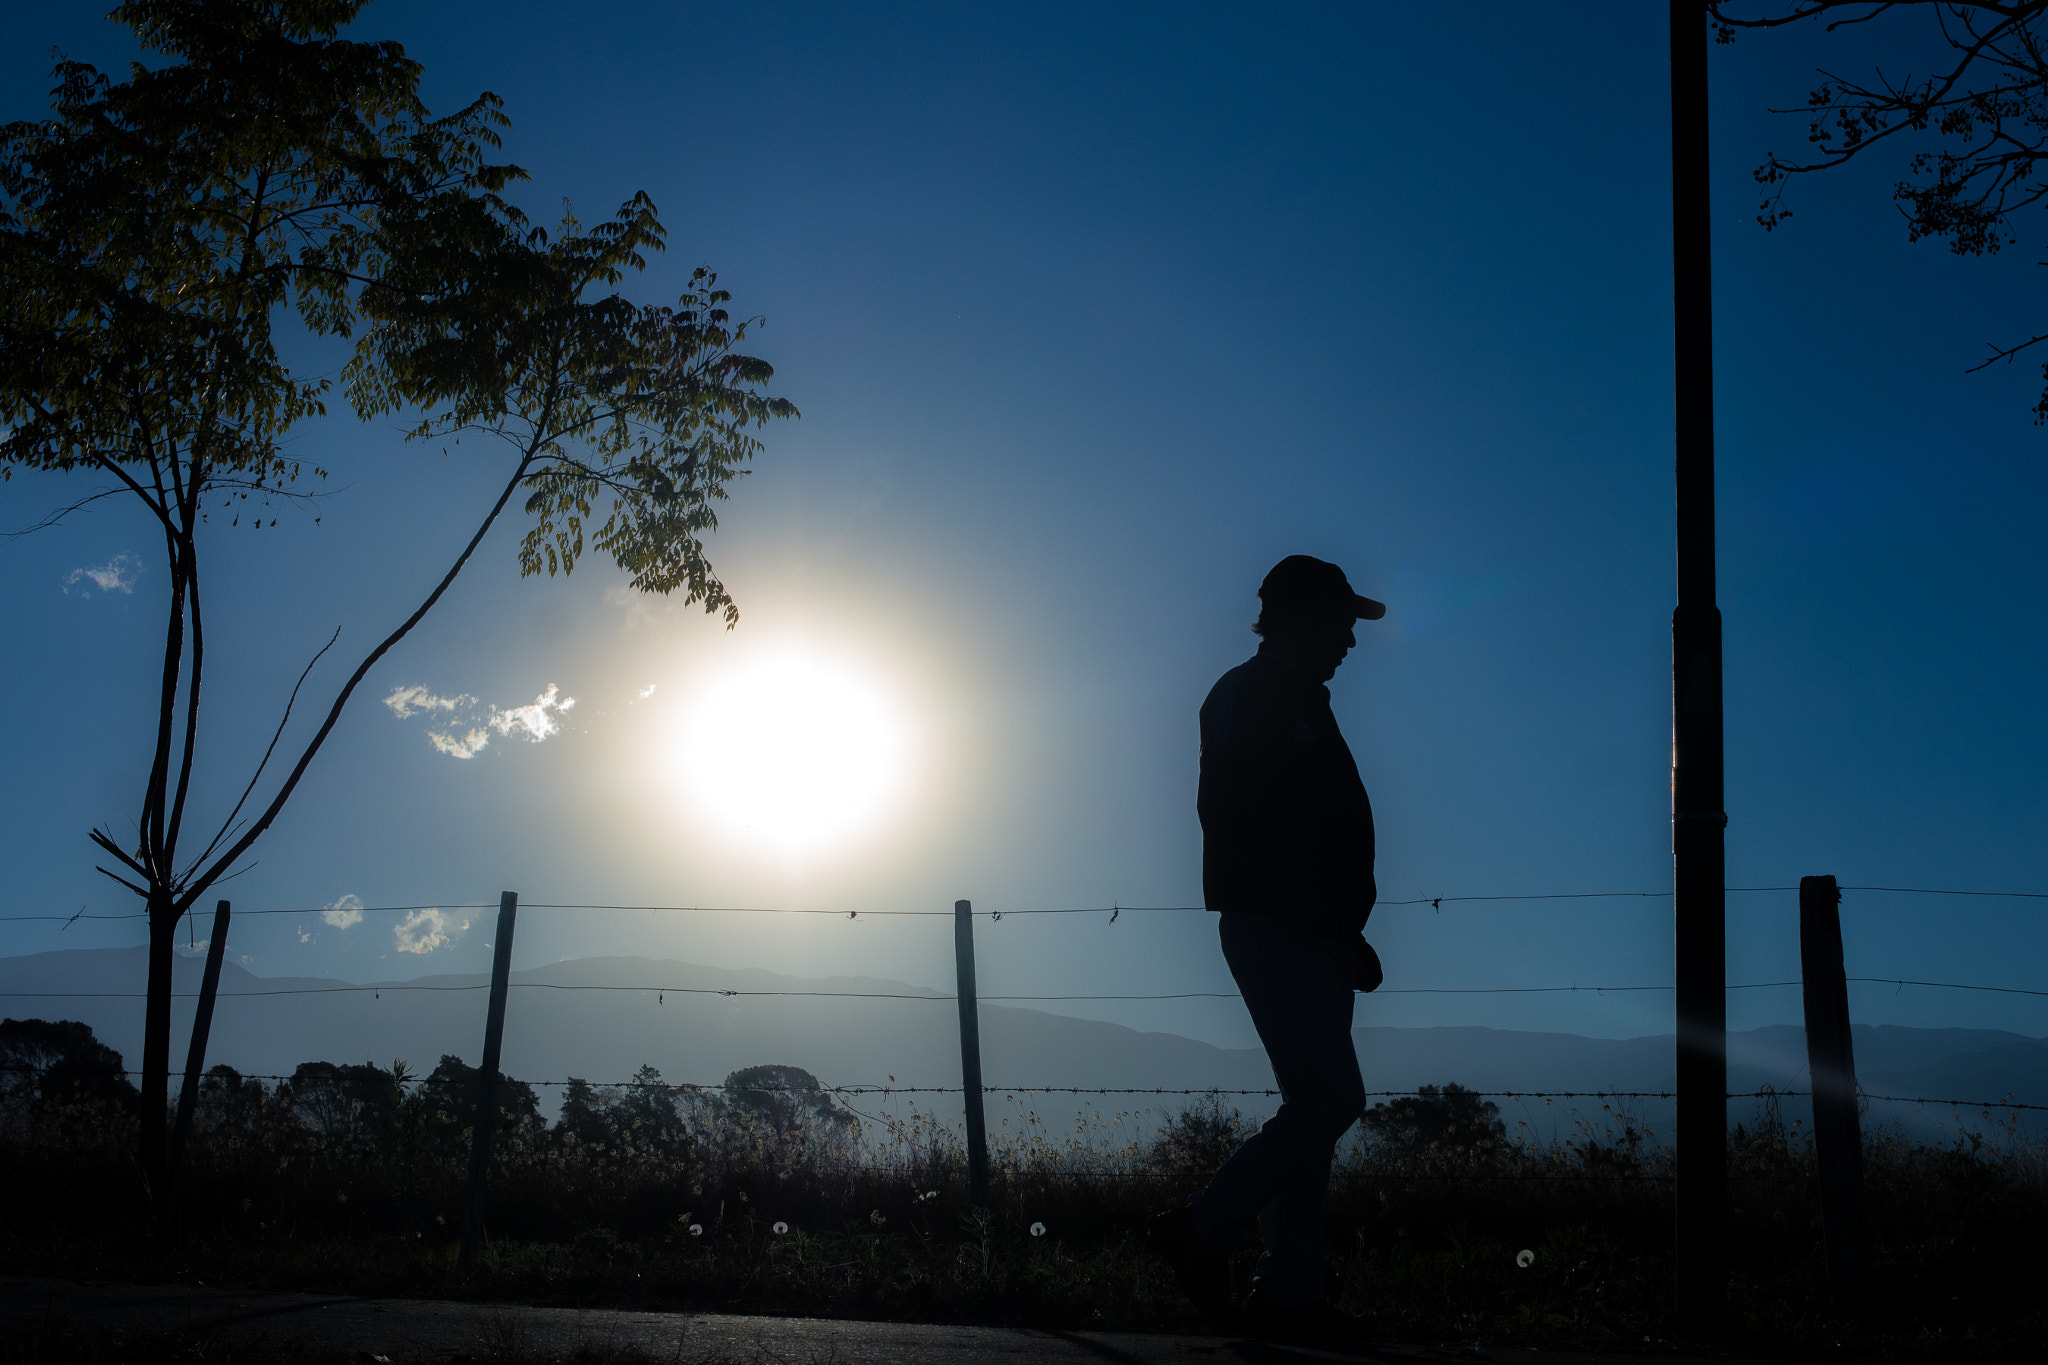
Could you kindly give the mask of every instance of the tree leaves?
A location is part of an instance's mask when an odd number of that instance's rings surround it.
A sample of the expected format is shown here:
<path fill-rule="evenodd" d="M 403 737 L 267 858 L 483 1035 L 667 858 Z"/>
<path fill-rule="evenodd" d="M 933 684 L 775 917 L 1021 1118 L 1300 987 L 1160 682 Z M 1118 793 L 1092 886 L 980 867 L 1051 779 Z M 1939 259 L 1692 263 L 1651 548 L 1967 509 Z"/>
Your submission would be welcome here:
<path fill-rule="evenodd" d="M 1782 157 L 1772 152 L 1754 174 L 1764 193 L 1756 220 L 1768 231 L 1794 216 L 1784 197 L 1796 177 L 1830 170 L 1885 147 L 1900 157 L 1907 175 L 1893 183 L 1893 198 L 1905 221 L 1909 240 L 1942 239 L 1957 256 L 1989 256 L 2018 241 L 2018 213 L 2048 201 L 2048 5 L 2040 0 L 1904 0 L 1890 4 L 1856 0 L 1798 0 L 1774 13 L 1753 13 L 1759 7 L 1736 0 L 1715 0 L 1708 6 L 1722 42 L 1732 41 L 1737 29 L 1770 29 L 1810 19 L 1826 22 L 1827 31 L 1896 14 L 1920 21 L 1919 43 L 1931 74 L 1846 77 L 1826 72 L 1807 98 L 1806 157 Z M 2047 340 L 2048 333 L 2008 346 L 1995 346 L 1976 370 Z M 2048 366 L 2043 367 L 2044 388 L 2034 410 L 2037 424 L 2048 423 Z"/>
<path fill-rule="evenodd" d="M 738 611 L 705 557 L 704 537 L 718 525 L 714 505 L 761 446 L 750 431 L 799 413 L 791 402 L 762 392 L 775 373 L 767 362 L 737 352 L 750 324 L 733 322 L 715 275 L 700 266 L 675 306 L 636 306 L 605 290 L 661 247 L 663 234 L 652 200 L 638 193 L 609 221 L 587 231 L 570 215 L 552 238 L 507 218 L 490 255 L 491 290 L 449 289 L 441 279 L 388 276 L 376 300 L 382 316 L 344 378 L 359 412 L 425 411 L 412 430 L 416 439 L 440 440 L 480 431 L 504 437 L 520 451 L 524 510 L 533 520 L 518 551 L 523 574 L 570 573 L 589 548 L 609 554 L 641 591 L 676 592 L 735 623 Z"/>

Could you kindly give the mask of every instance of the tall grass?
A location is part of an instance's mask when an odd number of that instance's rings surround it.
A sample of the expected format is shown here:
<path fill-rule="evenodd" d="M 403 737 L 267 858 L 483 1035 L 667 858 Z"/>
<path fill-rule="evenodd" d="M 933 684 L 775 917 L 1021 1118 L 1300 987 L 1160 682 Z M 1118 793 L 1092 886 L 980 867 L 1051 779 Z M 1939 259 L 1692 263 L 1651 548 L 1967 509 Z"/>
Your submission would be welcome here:
<path fill-rule="evenodd" d="M 1142 1238 L 1149 1217 L 1196 1191 L 1251 1125 L 1217 1099 L 1144 1127 L 1114 1109 L 1021 1117 L 993 1138 L 992 1216 L 983 1221 L 967 1202 L 964 1152 L 955 1128 L 929 1108 L 901 1118 L 852 1119 L 827 1097 L 776 1090 L 774 1100 L 659 1086 L 587 1088 L 553 1125 L 519 1102 L 497 1116 L 482 1263 L 467 1273 L 454 1263 L 473 1113 L 395 1067 L 352 1106 L 213 1073 L 179 1197 L 184 1235 L 171 1246 L 149 1243 L 147 1203 L 132 1169 L 133 1112 L 111 1102 L 0 1104 L 12 1188 L 0 1214 L 0 1267 L 10 1272 L 193 1277 L 210 1283 L 585 1304 L 1183 1331 L 1202 1328 Z M 1477 1103 L 1439 1095 L 1375 1110 L 1339 1155 L 1328 1212 L 1332 1289 L 1347 1307 L 1373 1310 L 1393 1339 L 1640 1350 L 1670 1343 L 1672 1154 L 1623 1114 L 1576 1113 L 1555 1140 L 1518 1136 Z M 1865 1142 L 1875 1277 L 1857 1294 L 1826 1288 L 1811 1140 L 1771 1111 L 1731 1137 L 1733 1306 L 1737 1339 L 1757 1348 L 1918 1359 L 2034 1355 L 2043 1336 L 2048 1259 L 2040 1229 L 2048 1161 L 2039 1137 L 1960 1114 L 1947 1141 L 1917 1142 L 1895 1127 L 1876 1129 Z"/>

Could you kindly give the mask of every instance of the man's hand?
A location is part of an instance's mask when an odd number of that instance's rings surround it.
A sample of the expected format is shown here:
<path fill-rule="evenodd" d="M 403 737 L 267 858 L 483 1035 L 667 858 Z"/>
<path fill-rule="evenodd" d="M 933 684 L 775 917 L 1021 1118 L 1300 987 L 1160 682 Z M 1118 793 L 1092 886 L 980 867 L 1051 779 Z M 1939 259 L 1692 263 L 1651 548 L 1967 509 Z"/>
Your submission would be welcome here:
<path fill-rule="evenodd" d="M 1355 989 L 1361 992 L 1374 992 L 1383 982 L 1384 974 L 1381 962 L 1376 952 L 1361 934 L 1348 947 Z"/>

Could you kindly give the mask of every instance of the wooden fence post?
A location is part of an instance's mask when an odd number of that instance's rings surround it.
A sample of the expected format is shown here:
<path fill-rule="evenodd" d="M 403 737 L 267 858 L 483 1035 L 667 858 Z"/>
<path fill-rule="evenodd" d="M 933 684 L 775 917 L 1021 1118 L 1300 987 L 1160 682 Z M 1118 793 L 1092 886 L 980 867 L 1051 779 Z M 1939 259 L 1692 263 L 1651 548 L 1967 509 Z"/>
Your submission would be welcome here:
<path fill-rule="evenodd" d="M 1853 1285 L 1863 1269 L 1867 1240 L 1858 1089 L 1855 1073 L 1839 911 L 1840 891 L 1833 876 L 1802 877 L 1799 892 L 1799 920 L 1804 1012 L 1828 1271 L 1831 1283 Z"/>
<path fill-rule="evenodd" d="M 973 1206 L 983 1221 L 985 1265 L 990 1247 L 990 1194 L 982 1074 L 980 1054 L 971 902 L 961 899 L 955 903 L 955 931 L 958 1005 L 960 1022 L 964 1108 L 969 1161 L 970 1190 Z"/>
<path fill-rule="evenodd" d="M 169 1147 L 164 1198 L 160 1212 L 159 1235 L 167 1239 L 175 1234 L 175 1205 L 183 1158 L 204 1065 L 230 917 L 230 901 L 220 899 L 216 908 L 179 1101 Z"/>
<path fill-rule="evenodd" d="M 481 1234 L 490 1145 L 497 1115 L 497 1096 L 505 1011 L 509 985 L 509 972 L 517 909 L 517 892 L 502 892 L 497 924 L 483 1056 L 478 1079 L 478 1093 L 461 1244 L 461 1263 L 465 1268 L 474 1266 Z"/>

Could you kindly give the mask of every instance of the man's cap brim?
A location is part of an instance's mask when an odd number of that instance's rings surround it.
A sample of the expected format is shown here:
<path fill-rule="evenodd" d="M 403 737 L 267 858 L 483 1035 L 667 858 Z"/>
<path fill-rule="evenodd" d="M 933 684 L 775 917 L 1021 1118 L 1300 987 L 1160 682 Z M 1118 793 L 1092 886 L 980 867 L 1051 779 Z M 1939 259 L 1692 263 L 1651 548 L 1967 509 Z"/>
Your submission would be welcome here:
<path fill-rule="evenodd" d="M 1378 601 L 1361 595 L 1353 594 L 1352 607 L 1355 618 L 1366 620 L 1380 620 L 1386 615 L 1386 605 Z"/>

